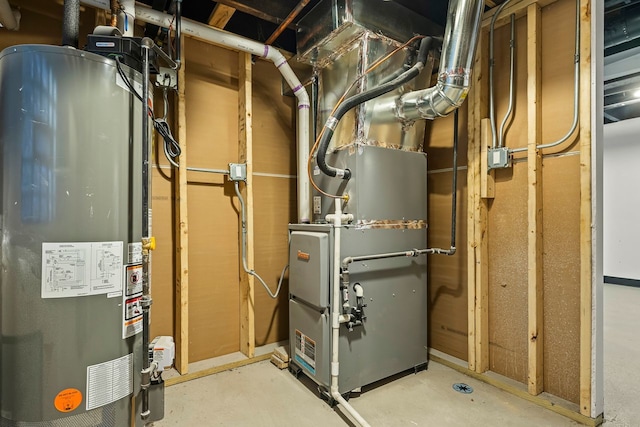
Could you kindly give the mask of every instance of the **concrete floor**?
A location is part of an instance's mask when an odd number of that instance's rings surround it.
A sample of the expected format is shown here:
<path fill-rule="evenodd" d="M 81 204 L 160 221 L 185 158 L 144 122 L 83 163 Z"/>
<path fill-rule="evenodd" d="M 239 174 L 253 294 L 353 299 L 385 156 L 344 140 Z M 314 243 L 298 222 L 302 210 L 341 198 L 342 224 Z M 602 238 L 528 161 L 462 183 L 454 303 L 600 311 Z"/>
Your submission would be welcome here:
<path fill-rule="evenodd" d="M 299 381 L 286 371 L 280 371 L 267 361 L 166 388 L 165 420 L 155 423 L 155 427 L 180 426 L 348 426 L 354 424 L 338 409 L 333 409 L 320 399 L 311 380 Z M 350 403 L 374 426 L 457 426 L 467 424 L 473 426 L 571 426 L 580 424 L 439 364 L 431 362 L 427 371 L 403 376 L 351 399 Z M 640 427 L 640 370 L 636 368 L 640 353 L 640 289 L 615 285 L 604 285 L 605 427 Z M 452 385 L 458 382 L 466 383 L 474 389 L 473 394 L 465 395 L 452 390 Z"/>
<path fill-rule="evenodd" d="M 165 420 L 155 423 L 155 427 L 180 426 L 347 426 L 352 425 L 339 409 L 334 410 L 319 398 L 310 382 L 296 380 L 287 370 L 281 371 L 266 361 L 208 377 L 169 387 L 166 396 Z M 573 426 L 578 424 L 566 418 L 486 384 L 475 380 L 437 363 L 431 362 L 427 371 L 407 375 L 351 398 L 350 402 L 373 426 L 458 426 L 466 424 L 474 426 Z M 466 395 L 452 390 L 452 384 L 462 381 L 474 388 L 473 393 Z"/>
<path fill-rule="evenodd" d="M 640 427 L 640 370 L 637 366 L 640 362 L 640 288 L 616 285 L 604 284 L 604 361 L 605 427 Z"/>

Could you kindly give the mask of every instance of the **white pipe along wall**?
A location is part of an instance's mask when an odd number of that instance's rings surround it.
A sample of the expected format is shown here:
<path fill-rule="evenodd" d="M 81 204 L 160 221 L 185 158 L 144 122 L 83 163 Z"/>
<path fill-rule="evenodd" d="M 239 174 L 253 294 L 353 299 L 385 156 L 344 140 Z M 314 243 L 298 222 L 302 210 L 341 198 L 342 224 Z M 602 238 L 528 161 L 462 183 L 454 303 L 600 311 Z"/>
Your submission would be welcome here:
<path fill-rule="evenodd" d="M 310 103 L 308 93 L 291 68 L 286 59 L 278 50 L 270 46 L 218 29 L 182 17 L 182 34 L 191 36 L 199 40 L 212 43 L 251 54 L 255 56 L 270 60 L 277 68 L 297 98 L 297 158 L 298 202 L 298 220 L 301 224 L 310 222 L 310 209 L 309 180 L 305 170 L 309 149 L 309 137 Z M 119 18 L 120 25 L 124 25 L 123 35 L 133 35 L 133 26 L 126 23 L 133 22 L 130 17 L 135 13 L 135 18 L 143 22 L 149 23 L 166 28 L 171 28 L 175 26 L 174 17 L 141 5 L 137 9 L 134 0 L 120 0 L 124 13 Z M 82 0 L 82 2 L 92 6 L 108 9 L 108 2 L 101 0 Z M 127 34 L 128 29 L 132 34 Z"/>

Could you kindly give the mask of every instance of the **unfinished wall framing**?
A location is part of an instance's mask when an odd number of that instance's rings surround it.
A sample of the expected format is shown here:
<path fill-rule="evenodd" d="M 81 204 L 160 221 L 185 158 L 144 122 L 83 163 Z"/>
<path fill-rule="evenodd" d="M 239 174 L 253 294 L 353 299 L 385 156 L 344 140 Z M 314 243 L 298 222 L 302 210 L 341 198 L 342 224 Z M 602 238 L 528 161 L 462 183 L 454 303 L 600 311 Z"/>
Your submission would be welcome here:
<path fill-rule="evenodd" d="M 537 1 L 522 0 L 509 5 L 496 21 L 494 78 L 497 120 L 499 124 L 508 106 L 510 14 L 516 13 L 516 99 L 514 116 L 506 136 L 506 145 L 511 148 L 523 147 L 526 151 L 515 154 L 513 167 L 486 172 L 486 147 L 491 144 L 490 131 L 485 121 L 488 116 L 488 29 L 495 8 L 485 14 L 474 70 L 474 80 L 467 105 L 468 114 L 467 229 L 461 229 L 463 241 L 468 241 L 466 268 L 468 276 L 444 289 L 451 297 L 444 307 L 433 306 L 431 317 L 431 348 L 467 361 L 469 369 L 494 382 L 497 373 L 508 385 L 513 379 L 532 396 L 541 395 L 542 400 L 557 396 L 582 422 L 599 423 L 602 417 L 591 418 L 591 230 L 590 210 L 591 206 L 590 61 L 590 1 L 580 1 L 581 24 L 580 89 L 580 127 L 568 141 L 555 148 L 538 150 L 535 145 L 556 141 L 570 129 L 573 116 L 574 52 L 576 4 L 575 0 Z M 442 143 L 451 137 L 441 129 L 451 127 L 443 119 L 431 125 L 431 142 L 427 149 L 431 169 L 440 163 Z M 446 278 L 439 260 L 431 259 L 431 295 L 442 294 L 441 284 Z M 452 313 L 467 313 L 467 353 L 453 352 L 452 348 L 460 349 L 459 316 L 452 317 Z M 431 206 L 430 227 L 437 221 L 446 221 L 446 207 Z"/>
<path fill-rule="evenodd" d="M 488 138 L 488 24 L 495 9 L 485 14 L 469 98 L 460 111 L 457 253 L 454 257 L 429 256 L 429 347 L 467 362 L 468 372 L 518 394 L 541 397 L 541 402 L 561 398 L 572 413 L 585 416 L 579 420 L 596 424 L 602 419 L 592 412 L 591 365 L 592 309 L 590 75 L 590 0 L 581 0 L 582 29 L 580 130 L 558 150 L 535 150 L 535 143 L 553 141 L 569 129 L 572 116 L 574 0 L 514 0 L 496 22 L 496 117 L 502 117 L 507 104 L 509 13 L 516 13 L 517 89 L 515 115 L 506 137 L 508 147 L 529 149 L 517 155 L 512 168 L 486 173 L 486 147 Z M 179 372 L 186 375 L 189 363 L 240 351 L 252 358 L 256 346 L 287 339 L 287 281 L 278 300 L 271 300 L 259 284 L 250 282 L 240 267 L 239 208 L 232 184 L 221 175 L 171 170 L 163 156 L 157 155 L 153 176 L 153 233 L 159 244 L 153 255 L 153 295 L 152 334 L 176 336 Z M 249 186 L 243 189 L 252 200 L 253 266 L 274 289 L 281 270 L 288 260 L 288 223 L 296 221 L 295 99 L 281 96 L 281 76 L 271 63 L 258 60 L 252 65 L 246 55 L 189 38 L 185 39 L 182 93 L 176 99 L 177 112 L 175 132 L 188 157 L 182 159 L 188 166 L 223 169 L 245 157 L 251 164 Z M 429 246 L 443 246 L 448 241 L 450 220 L 451 149 L 453 118 L 432 121 L 428 127 Z M 0 48 L 23 43 L 59 44 L 61 31 L 50 26 L 51 17 L 60 21 L 60 4 L 21 0 L 23 19 L 19 33 L 3 33 Z M 81 14 L 81 34 L 86 34 L 105 16 L 88 8 Z"/>

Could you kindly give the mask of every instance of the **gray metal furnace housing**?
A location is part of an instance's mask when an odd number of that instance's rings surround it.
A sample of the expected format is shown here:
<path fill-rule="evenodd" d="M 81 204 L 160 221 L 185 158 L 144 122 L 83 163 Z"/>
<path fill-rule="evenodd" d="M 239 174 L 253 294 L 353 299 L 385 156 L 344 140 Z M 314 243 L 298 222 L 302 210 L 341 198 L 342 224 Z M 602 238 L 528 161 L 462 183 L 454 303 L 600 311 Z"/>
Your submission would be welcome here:
<path fill-rule="evenodd" d="M 351 332 L 345 326 L 341 327 L 339 348 L 340 370 L 339 392 L 345 393 L 409 369 L 427 364 L 427 311 L 426 256 L 411 258 L 397 258 L 354 263 L 350 268 L 351 282 L 360 284 L 364 289 L 366 319 L 362 326 L 355 326 Z M 289 313 L 290 317 L 290 351 L 292 362 L 317 383 L 328 390 L 330 386 L 331 321 L 329 303 L 332 296 L 330 278 L 332 273 L 333 225 L 291 225 L 291 232 Z M 405 250 L 409 247 L 425 248 L 427 239 L 424 230 L 399 230 L 387 229 L 361 230 L 354 227 L 343 227 L 341 252 L 346 256 Z M 298 251 L 311 254 L 307 260 L 299 257 Z M 351 289 L 351 299 L 355 301 L 355 292 Z"/>
<path fill-rule="evenodd" d="M 430 54 L 422 75 L 382 97 L 370 100 L 348 112 L 337 125 L 326 158 L 329 165 L 351 171 L 352 177 L 347 181 L 322 175 L 316 166 L 312 174 L 314 181 L 325 192 L 336 195 L 349 195 L 342 211 L 353 215 L 353 220 L 341 228 L 340 258 L 423 249 L 427 247 L 427 159 L 422 150 L 425 122 L 376 121 L 373 116 L 377 103 L 396 99 L 408 91 L 428 86 L 435 55 Z M 298 33 L 298 58 L 313 65 L 319 82 L 316 115 L 318 129 L 323 126 L 335 104 L 352 82 L 359 79 L 351 94 L 360 93 L 378 86 L 414 60 L 415 51 L 405 48 L 369 73 L 365 72 L 377 61 L 416 35 L 441 35 L 442 28 L 395 3 L 378 0 L 323 0 L 300 22 Z M 351 330 L 344 324 L 340 326 L 339 351 L 339 393 L 345 393 L 409 369 L 424 366 L 427 362 L 427 260 L 425 256 L 378 259 L 349 264 L 349 297 L 351 308 L 356 304 L 355 284 L 362 286 L 365 319 Z M 291 364 L 326 390 L 331 386 L 331 304 L 333 300 L 334 226 L 326 220 L 326 215 L 334 212 L 333 199 L 315 191 L 313 195 L 313 224 L 290 225 L 289 285 L 290 343 Z M 344 309 L 345 296 L 341 294 L 341 303 Z"/>
<path fill-rule="evenodd" d="M 339 391 L 345 393 L 398 373 L 427 364 L 427 260 L 425 256 L 393 258 L 352 263 L 349 267 L 351 306 L 357 301 L 353 287 L 357 282 L 364 289 L 365 321 L 351 331 L 341 325 L 339 349 L 340 370 Z M 354 214 L 355 220 L 342 228 L 340 258 L 426 248 L 426 181 L 427 163 L 425 154 L 363 145 L 359 153 L 349 156 L 346 151 L 339 151 L 335 159 L 354 171 L 354 179 L 350 181 L 349 193 L 354 196 L 345 206 L 345 211 Z M 334 226 L 330 224 L 299 224 L 290 226 L 289 282 L 290 348 L 292 363 L 320 385 L 328 389 L 330 385 L 331 316 L 334 240 Z M 376 221 L 372 218 L 395 218 L 388 221 Z"/>
<path fill-rule="evenodd" d="M 141 240 L 141 104 L 122 84 L 113 60 L 67 47 L 23 45 L 6 49 L 0 53 L 0 139 L 2 178 L 0 185 L 2 224 L 0 291 L 0 427 L 116 427 L 129 426 L 132 418 L 132 396 L 139 393 L 143 352 L 141 334 L 123 339 L 123 293 L 51 298 L 43 298 L 43 243 L 123 242 L 122 262 L 128 263 L 128 244 Z M 87 410 L 88 396 L 107 384 L 113 385 L 112 395 L 93 402 L 94 409 Z M 89 366 L 95 367 L 93 372 L 111 372 L 109 377 L 87 381 Z M 140 81 L 141 76 L 125 67 L 130 79 Z M 84 267 L 75 261 L 75 274 Z"/>

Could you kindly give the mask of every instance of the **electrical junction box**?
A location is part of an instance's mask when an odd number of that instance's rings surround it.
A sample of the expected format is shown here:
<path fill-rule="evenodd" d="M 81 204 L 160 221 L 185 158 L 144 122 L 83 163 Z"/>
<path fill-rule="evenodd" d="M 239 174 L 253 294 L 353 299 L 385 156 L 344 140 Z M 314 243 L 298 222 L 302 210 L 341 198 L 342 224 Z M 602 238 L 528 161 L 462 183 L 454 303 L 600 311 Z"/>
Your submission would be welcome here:
<path fill-rule="evenodd" d="M 159 72 L 156 78 L 156 82 L 162 87 L 177 90 L 178 86 L 177 75 L 176 71 L 170 68 L 164 67 L 160 67 Z"/>
<path fill-rule="evenodd" d="M 149 345 L 149 357 L 151 362 L 157 362 L 158 367 L 156 371 L 161 372 L 173 365 L 175 354 L 175 344 L 173 338 L 169 336 L 158 336 Z"/>
<path fill-rule="evenodd" d="M 508 148 L 504 147 L 499 148 L 490 148 L 488 151 L 488 169 L 495 169 L 511 167 L 511 159 Z"/>
<path fill-rule="evenodd" d="M 229 177 L 231 181 L 245 181 L 247 176 L 246 168 L 246 164 L 230 163 L 229 166 L 229 170 L 230 172 Z"/>

